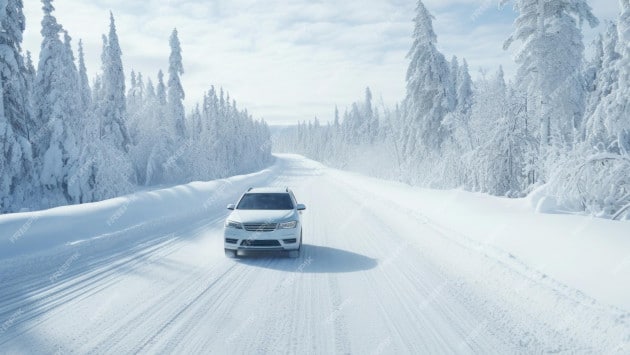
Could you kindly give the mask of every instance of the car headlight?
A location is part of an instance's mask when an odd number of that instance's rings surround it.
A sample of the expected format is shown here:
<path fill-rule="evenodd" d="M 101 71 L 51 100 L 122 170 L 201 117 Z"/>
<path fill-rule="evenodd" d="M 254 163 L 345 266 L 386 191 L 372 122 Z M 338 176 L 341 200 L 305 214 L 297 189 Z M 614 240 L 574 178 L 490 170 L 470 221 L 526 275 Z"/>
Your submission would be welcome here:
<path fill-rule="evenodd" d="M 228 221 L 230 220 L 226 221 L 225 226 L 227 228 L 243 229 L 243 227 L 241 223 L 233 221 Z"/>
<path fill-rule="evenodd" d="M 297 224 L 297 221 L 292 221 L 288 222 L 280 223 L 278 225 L 278 229 L 288 229 L 295 228 Z"/>

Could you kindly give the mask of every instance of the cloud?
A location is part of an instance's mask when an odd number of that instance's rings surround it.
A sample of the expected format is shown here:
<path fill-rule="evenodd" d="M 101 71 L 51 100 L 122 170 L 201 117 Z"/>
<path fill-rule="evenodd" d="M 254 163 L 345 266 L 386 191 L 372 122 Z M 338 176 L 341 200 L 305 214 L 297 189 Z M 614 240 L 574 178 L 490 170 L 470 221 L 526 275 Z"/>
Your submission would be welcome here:
<path fill-rule="evenodd" d="M 416 2 L 407 0 L 377 0 L 364 2 L 323 0 L 258 1 L 254 0 L 147 0 L 140 2 L 121 0 L 55 0 L 56 16 L 61 24 L 68 29 L 76 44 L 79 38 L 83 38 L 88 68 L 92 77 L 100 70 L 101 34 L 108 31 L 110 9 L 115 15 L 127 77 L 132 68 L 155 81 L 158 69 L 167 70 L 169 51 L 168 38 L 174 26 L 178 29 L 183 52 L 185 74 L 182 78 L 187 97 L 186 104 L 190 109 L 211 85 L 222 86 L 256 117 L 261 117 L 274 124 L 293 123 L 318 116 L 323 122 L 331 119 L 334 106 L 339 105 L 340 109 L 361 98 L 366 86 L 370 86 L 376 95 L 381 95 L 388 105 L 403 99 L 405 89 L 405 75 L 408 63 L 405 57 L 410 46 Z M 473 77 L 480 67 L 491 71 L 503 64 L 509 77 L 515 70 L 511 52 L 502 51 L 502 43 L 511 31 L 515 15 L 510 7 L 498 11 L 495 1 L 425 0 L 426 7 L 435 15 L 434 24 L 440 48 L 449 60 L 452 55 L 468 59 Z M 41 40 L 40 34 L 41 4 L 37 1 L 27 1 L 24 6 L 27 19 L 24 48 L 32 51 L 36 60 Z M 593 1 L 596 10 L 610 15 L 608 0 Z"/>

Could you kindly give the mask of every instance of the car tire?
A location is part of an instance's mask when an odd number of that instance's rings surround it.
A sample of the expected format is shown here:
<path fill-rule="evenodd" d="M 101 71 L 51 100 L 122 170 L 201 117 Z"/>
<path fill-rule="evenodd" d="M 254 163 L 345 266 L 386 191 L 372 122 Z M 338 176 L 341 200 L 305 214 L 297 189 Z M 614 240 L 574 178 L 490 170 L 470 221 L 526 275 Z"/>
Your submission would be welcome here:
<path fill-rule="evenodd" d="M 300 241 L 299 245 L 298 250 L 301 250 L 303 243 L 303 233 L 301 229 L 300 237 Z"/>
<path fill-rule="evenodd" d="M 289 253 L 289 257 L 292 258 L 298 258 L 300 254 L 300 250 L 298 249 L 296 250 L 290 250 Z"/>
<path fill-rule="evenodd" d="M 236 258 L 237 256 L 237 251 L 235 250 L 229 249 L 225 249 L 225 256 L 229 258 Z"/>

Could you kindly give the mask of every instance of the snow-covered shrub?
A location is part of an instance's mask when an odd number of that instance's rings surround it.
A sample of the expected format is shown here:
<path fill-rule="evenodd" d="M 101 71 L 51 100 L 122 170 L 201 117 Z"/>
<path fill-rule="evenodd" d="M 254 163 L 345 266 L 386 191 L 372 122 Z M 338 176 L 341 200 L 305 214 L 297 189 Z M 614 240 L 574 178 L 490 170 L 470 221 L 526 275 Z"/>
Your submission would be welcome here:
<path fill-rule="evenodd" d="M 552 176 L 548 183 L 547 194 L 555 196 L 559 204 L 566 209 L 574 211 L 583 211 L 599 216 L 620 219 L 630 217 L 630 156 L 629 152 L 630 142 L 630 136 L 626 130 L 620 137 L 618 147 L 612 151 L 604 149 L 600 146 L 594 148 L 583 146 L 569 153 L 566 160 Z"/>

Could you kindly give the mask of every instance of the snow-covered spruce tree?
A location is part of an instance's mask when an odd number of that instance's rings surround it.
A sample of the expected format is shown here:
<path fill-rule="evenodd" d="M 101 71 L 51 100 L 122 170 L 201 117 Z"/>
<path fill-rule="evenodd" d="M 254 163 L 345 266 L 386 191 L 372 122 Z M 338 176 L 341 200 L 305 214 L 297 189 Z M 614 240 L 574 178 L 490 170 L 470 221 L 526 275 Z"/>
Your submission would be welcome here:
<path fill-rule="evenodd" d="M 122 54 L 119 44 L 113 14 L 110 12 L 110 28 L 108 36 L 103 35 L 103 51 L 101 55 L 103 72 L 100 78 L 94 84 L 94 110 L 96 114 L 95 118 L 98 123 L 98 136 L 93 141 L 96 146 L 95 150 L 93 171 L 95 183 L 93 193 L 94 200 L 100 200 L 120 195 L 132 190 L 133 169 L 128 154 L 131 143 L 127 127 L 126 116 L 125 82 L 122 61 Z"/>
<path fill-rule="evenodd" d="M 177 29 L 174 29 L 170 38 L 170 43 L 171 53 L 169 59 L 169 68 L 168 72 L 169 76 L 168 81 L 168 112 L 175 125 L 175 131 L 179 139 L 184 139 L 186 130 L 185 125 L 185 114 L 184 107 L 182 102 L 185 97 L 184 91 L 181 83 L 180 76 L 184 73 L 182 61 L 182 52 L 178 35 Z"/>
<path fill-rule="evenodd" d="M 606 126 L 606 122 L 609 117 L 608 109 L 611 105 L 616 100 L 615 95 L 610 95 L 616 93 L 619 85 L 619 68 L 617 62 L 621 59 L 621 55 L 617 52 L 618 36 L 617 27 L 613 22 L 608 23 L 606 34 L 600 37 L 596 43 L 595 56 L 590 66 L 587 70 L 587 74 L 591 76 L 591 91 L 588 99 L 588 103 L 583 130 L 583 138 L 588 144 L 593 146 L 600 145 L 605 148 L 615 139 Z"/>
<path fill-rule="evenodd" d="M 142 121 L 151 126 L 146 127 L 146 133 L 143 138 L 147 146 L 148 150 L 142 150 L 141 156 L 146 153 L 146 158 L 140 158 L 136 153 L 136 170 L 138 170 L 138 176 L 144 176 L 144 185 L 148 185 L 165 182 L 169 179 L 165 171 L 164 165 L 172 153 L 174 125 L 167 117 L 167 93 L 162 70 L 159 70 L 157 75 L 158 81 L 155 97 L 147 97 L 147 101 L 144 106 L 147 110 L 146 114 L 153 119 L 149 121 Z"/>
<path fill-rule="evenodd" d="M 87 74 L 87 69 L 85 63 L 85 58 L 82 41 L 79 39 L 78 45 L 79 83 L 79 87 L 81 98 L 81 110 L 84 112 L 91 108 L 92 102 L 92 95 Z"/>
<path fill-rule="evenodd" d="M 76 150 L 76 155 L 67 161 L 68 164 L 65 188 L 69 203 L 79 203 L 90 202 L 93 200 L 91 180 L 94 178 L 90 173 L 92 169 L 94 152 L 89 149 L 88 145 L 92 144 L 92 140 L 85 137 L 86 133 L 86 129 L 92 116 L 81 88 L 81 79 L 79 71 L 75 65 L 75 60 L 71 46 L 71 38 L 65 30 L 64 33 L 64 50 L 62 60 L 62 65 L 65 91 L 63 96 L 66 103 L 65 113 L 68 124 L 67 128 L 75 138 Z"/>
<path fill-rule="evenodd" d="M 228 139 L 226 129 L 224 108 L 225 104 L 224 91 L 220 87 L 218 91 L 211 87 L 211 91 L 208 93 L 209 101 L 211 106 L 209 110 L 208 124 L 211 130 L 210 132 L 214 132 L 214 138 L 211 142 L 212 146 L 212 151 L 215 158 L 215 168 L 216 174 L 227 174 L 228 170 L 227 161 L 227 153 L 228 147 L 226 144 Z"/>
<path fill-rule="evenodd" d="M 154 142 L 149 138 L 153 132 L 156 118 L 151 111 L 157 103 L 155 92 L 151 79 L 148 79 L 147 86 L 143 89 L 142 101 L 139 105 L 139 110 L 134 117 L 138 118 L 142 117 L 142 119 L 130 119 L 130 134 L 133 144 L 130 150 L 130 156 L 133 165 L 136 183 L 143 186 L 146 182 L 146 170 L 148 154 Z M 152 104 L 152 107 L 147 106 Z"/>
<path fill-rule="evenodd" d="M 459 113 L 461 114 L 464 121 L 468 120 L 470 116 L 470 112 L 473 100 L 472 81 L 469 71 L 467 60 L 463 58 L 463 63 L 459 68 L 457 74 L 456 99 L 456 106 Z"/>
<path fill-rule="evenodd" d="M 464 151 L 472 150 L 474 145 L 470 125 L 471 110 L 473 99 L 473 93 L 472 89 L 473 85 L 469 72 L 468 65 L 465 58 L 460 66 L 455 56 L 452 61 L 451 71 L 452 81 L 454 85 L 452 90 L 455 92 L 455 105 L 453 111 L 446 116 L 443 123 L 452 133 L 454 141 L 456 145 L 454 148 Z"/>
<path fill-rule="evenodd" d="M 449 64 L 436 47 L 437 38 L 433 30 L 432 22 L 433 17 L 428 11 L 421 0 L 419 0 L 417 5 L 412 46 L 407 56 L 411 60 L 406 75 L 407 85 L 406 96 L 403 103 L 404 111 L 408 133 L 403 144 L 404 153 L 413 159 L 419 159 L 418 151 L 438 151 L 448 135 L 448 131 L 442 124 L 444 117 L 453 108 L 454 96 L 449 68 Z"/>
<path fill-rule="evenodd" d="M 0 100 L 0 212 L 6 212 L 16 210 L 25 205 L 25 199 L 31 190 L 31 185 L 34 179 L 33 160 L 31 145 L 28 139 L 33 129 L 32 113 L 30 109 L 29 74 L 25 66 L 21 51 L 22 36 L 24 29 L 23 5 L 21 0 L 2 0 L 0 4 L 0 23 L 2 30 L 0 34 L 0 84 L 2 91 Z"/>
<path fill-rule="evenodd" d="M 361 123 L 362 118 L 359 111 L 359 107 L 357 103 L 353 103 L 351 106 L 351 110 L 344 113 L 344 117 L 342 125 L 343 134 L 345 142 L 349 144 L 358 144 L 361 138 L 360 135 L 361 127 L 363 126 L 362 121 Z"/>
<path fill-rule="evenodd" d="M 59 37 L 62 31 L 62 26 L 58 24 L 52 13 L 55 9 L 52 5 L 52 0 L 43 0 L 44 15 L 41 33 L 43 37 L 40 53 L 35 87 L 36 111 L 38 127 L 38 132 L 35 142 L 40 182 L 44 188 L 45 197 L 42 201 L 43 207 L 51 206 L 73 202 L 76 196 L 69 193 L 68 185 L 70 177 L 76 167 L 79 152 L 78 147 L 77 134 L 79 125 L 78 118 L 78 74 L 74 65 L 69 36 L 64 37 L 65 43 L 61 41 Z"/>
<path fill-rule="evenodd" d="M 235 101 L 230 102 L 229 94 L 226 95 L 221 87 L 219 96 L 217 98 L 215 90 L 211 90 L 205 103 L 210 107 L 204 108 L 204 114 L 211 114 L 207 127 L 212 130 L 206 134 L 207 140 L 207 146 L 211 147 L 211 153 L 215 158 L 215 172 L 221 176 L 238 174 L 260 168 L 270 162 L 270 134 L 265 122 L 256 123 L 246 111 L 239 111 Z M 202 153 L 207 149 L 202 146 L 196 150 Z"/>
<path fill-rule="evenodd" d="M 357 102 L 352 103 L 350 110 L 346 109 L 343 120 L 340 119 L 339 110 L 336 106 L 333 114 L 328 124 L 323 124 L 317 116 L 311 121 L 301 122 L 294 128 L 289 128 L 274 134 L 274 150 L 299 153 L 330 165 L 387 178 L 400 178 L 400 164 L 398 150 L 396 132 L 399 120 L 391 111 L 383 107 L 375 105 L 371 91 L 366 89 L 364 98 Z"/>
<path fill-rule="evenodd" d="M 218 161 L 219 153 L 224 148 L 222 146 L 219 123 L 219 101 L 215 87 L 211 86 L 210 90 L 205 95 L 202 110 L 202 114 L 206 129 L 201 133 L 202 140 L 207 147 L 209 153 L 200 159 L 206 162 L 206 175 L 210 177 L 216 177 L 219 172 L 217 168 L 220 166 Z"/>
<path fill-rule="evenodd" d="M 585 211 L 595 215 L 617 218 L 630 218 L 630 121 L 629 117 L 630 73 L 630 1 L 620 0 L 621 12 L 616 28 L 610 25 L 601 45 L 601 68 L 597 71 L 595 85 L 590 102 L 596 102 L 596 108 L 585 124 L 585 142 L 577 147 L 554 174 L 546 188 L 546 195 L 554 196 L 562 206 L 570 210 Z"/>
<path fill-rule="evenodd" d="M 130 141 L 126 121 L 126 112 L 125 81 L 122 60 L 122 52 L 120 47 L 113 14 L 110 12 L 110 26 L 109 33 L 104 44 L 104 51 L 102 56 L 103 64 L 103 84 L 104 96 L 102 104 L 101 138 L 122 151 L 127 152 L 129 147 Z"/>
<path fill-rule="evenodd" d="M 193 142 L 198 143 L 200 142 L 200 137 L 202 130 L 203 132 L 202 119 L 200 105 L 197 103 L 195 107 L 190 116 L 191 120 L 190 128 L 188 134 L 188 135 Z"/>
<path fill-rule="evenodd" d="M 169 40 L 171 51 L 169 59 L 168 82 L 165 86 L 164 77 L 162 70 L 158 71 L 158 82 L 155 95 L 144 100 L 143 109 L 138 116 L 139 121 L 135 125 L 138 137 L 138 145 L 134 150 L 134 163 L 137 176 L 147 185 L 158 183 L 176 183 L 191 178 L 193 164 L 189 164 L 185 159 L 191 157 L 192 142 L 187 138 L 184 105 L 183 107 L 184 91 L 179 77 L 183 72 L 183 67 L 180 43 L 176 29 L 174 29 Z M 147 120 L 146 115 L 152 118 Z"/>
<path fill-rule="evenodd" d="M 608 135 L 613 138 L 613 144 L 624 130 L 630 131 L 630 0 L 620 0 L 621 14 L 620 14 L 617 27 L 618 31 L 618 42 L 615 48 L 621 57 L 616 62 L 604 63 L 605 66 L 616 66 L 618 74 L 618 83 L 616 88 L 611 88 L 612 92 L 611 100 L 604 100 L 603 104 L 606 106 L 606 118 L 604 123 L 607 129 Z M 612 50 L 606 47 L 606 53 Z M 609 75 L 614 75 L 614 72 Z"/>
<path fill-rule="evenodd" d="M 337 105 L 335 105 L 334 116 L 333 127 L 335 128 L 335 132 L 336 131 L 340 130 L 340 122 L 339 111 Z"/>
<path fill-rule="evenodd" d="M 97 166 L 96 157 L 98 156 L 100 147 L 98 119 L 93 106 L 93 93 L 88 81 L 83 49 L 82 42 L 79 40 L 78 49 L 78 65 L 79 63 L 77 78 L 78 100 L 78 118 L 77 137 L 79 152 L 76 166 L 73 170 L 73 174 L 68 178 L 68 189 L 70 194 L 75 199 L 71 202 L 80 203 L 92 202 L 99 199 L 95 197 L 95 190 L 97 186 Z M 97 79 L 98 85 L 100 85 L 100 79 Z M 95 88 L 95 93 L 99 90 Z"/>
<path fill-rule="evenodd" d="M 378 127 L 378 123 L 376 114 L 373 109 L 372 102 L 372 93 L 368 86 L 365 91 L 365 103 L 363 108 L 364 112 L 365 119 L 363 121 L 363 126 L 361 130 L 362 140 L 363 144 L 372 144 L 377 135 Z"/>
<path fill-rule="evenodd" d="M 458 79 L 460 67 L 459 62 L 457 56 L 453 55 L 450 62 L 450 86 L 449 90 L 455 94 L 459 85 Z M 457 99 L 457 95 L 454 96 L 453 106 L 457 106 L 458 102 Z"/>
<path fill-rule="evenodd" d="M 29 112 L 27 128 L 29 132 L 33 132 L 37 128 L 37 123 L 34 111 L 34 107 L 36 101 L 34 97 L 35 93 L 36 71 L 33 63 L 31 51 L 26 51 L 26 61 L 25 78 L 28 96 L 27 98 L 28 100 L 27 107 L 29 108 Z"/>
<path fill-rule="evenodd" d="M 145 88 L 142 75 L 141 73 L 136 74 L 133 70 L 131 72 L 130 87 L 127 93 L 127 118 L 129 135 L 132 143 L 130 150 L 130 156 L 132 161 L 134 161 L 134 149 L 139 143 L 140 136 L 150 132 L 141 132 L 140 126 L 149 119 L 144 116 L 144 103 L 145 105 L 144 95 Z M 138 172 L 138 166 L 135 164 L 136 172 Z"/>
<path fill-rule="evenodd" d="M 476 148 L 472 156 L 471 173 L 479 190 L 495 195 L 513 197 L 520 197 L 533 181 L 528 180 L 531 162 L 529 154 L 536 151 L 537 143 L 528 128 L 528 119 L 526 105 L 522 95 L 517 91 L 509 89 L 507 93 L 501 89 L 502 77 L 497 76 L 495 83 L 491 85 L 491 92 L 494 92 L 493 99 L 497 111 L 502 113 L 498 116 L 492 117 L 488 116 L 489 120 L 486 125 L 487 132 L 479 132 L 484 138 Z"/>
<path fill-rule="evenodd" d="M 174 29 L 169 39 L 170 50 L 168 75 L 169 75 L 165 93 L 161 71 L 158 78 L 158 97 L 161 101 L 164 94 L 166 104 L 165 117 L 166 121 L 160 134 L 162 142 L 156 142 L 156 146 L 150 157 L 152 162 L 152 176 L 161 175 L 162 182 L 180 182 L 187 178 L 190 171 L 185 167 L 187 163 L 185 157 L 190 157 L 191 143 L 186 135 L 185 112 L 183 104 L 184 92 L 179 76 L 183 73 L 183 67 L 180 42 L 179 42 L 177 30 Z M 160 152 L 158 157 L 157 152 Z"/>
<path fill-rule="evenodd" d="M 585 64 L 584 75 L 586 92 L 587 96 L 587 100 L 585 108 L 585 112 L 580 139 L 582 141 L 587 139 L 586 135 L 587 127 L 591 124 L 590 120 L 595 110 L 601 101 L 602 96 L 601 89 L 598 82 L 601 78 L 601 73 L 603 69 L 603 59 L 604 55 L 603 44 L 603 36 L 600 32 L 592 44 L 594 54 L 592 60 Z"/>
<path fill-rule="evenodd" d="M 132 151 L 132 156 L 139 184 L 150 185 L 169 181 L 169 177 L 163 166 L 172 154 L 174 127 L 172 123 L 166 119 L 166 92 L 164 84 L 162 71 L 158 71 L 158 83 L 157 94 L 150 80 L 143 96 L 142 110 L 137 115 L 138 119 L 135 122 L 135 127 L 137 138 L 137 142 Z"/>
<path fill-rule="evenodd" d="M 158 84 L 156 89 L 156 93 L 158 101 L 160 105 L 166 106 L 167 99 L 166 94 L 166 87 L 164 83 L 164 76 L 162 70 L 159 70 L 158 75 Z"/>
<path fill-rule="evenodd" d="M 136 123 L 137 119 L 139 119 L 138 115 L 142 108 L 143 103 L 142 96 L 144 88 L 139 85 L 137 80 L 135 71 L 132 69 L 130 76 L 130 86 L 126 96 L 127 103 L 126 101 L 128 127 L 130 139 L 134 145 L 135 143 L 135 137 L 137 133 L 134 128 Z"/>
<path fill-rule="evenodd" d="M 453 106 L 452 110 L 446 114 L 441 124 L 449 133 L 439 152 L 429 152 L 431 159 L 425 158 L 423 164 L 429 163 L 429 169 L 425 167 L 415 175 L 424 176 L 420 181 L 431 181 L 433 185 L 440 188 L 469 186 L 468 179 L 470 172 L 462 160 L 470 158 L 471 153 L 475 147 L 473 140 L 473 133 L 470 126 L 471 110 L 473 100 L 472 83 L 465 58 L 460 66 L 456 57 L 452 57 L 450 70 L 451 86 L 450 90 L 454 93 Z M 427 171 L 432 171 L 428 175 Z"/>
<path fill-rule="evenodd" d="M 582 34 L 578 25 L 585 21 L 593 27 L 599 24 L 586 0 L 565 1 L 561 0 L 514 0 L 515 8 L 519 15 L 515 23 L 515 29 L 504 45 L 505 50 L 516 41 L 523 43 L 517 52 L 516 61 L 519 65 L 516 81 L 520 89 L 527 93 L 530 116 L 539 118 L 540 153 L 546 155 L 551 144 L 557 147 L 570 146 L 574 140 L 574 135 L 579 129 L 584 112 L 585 90 L 582 69 L 584 47 L 582 41 Z M 500 0 L 501 5 L 506 3 L 510 0 Z"/>

